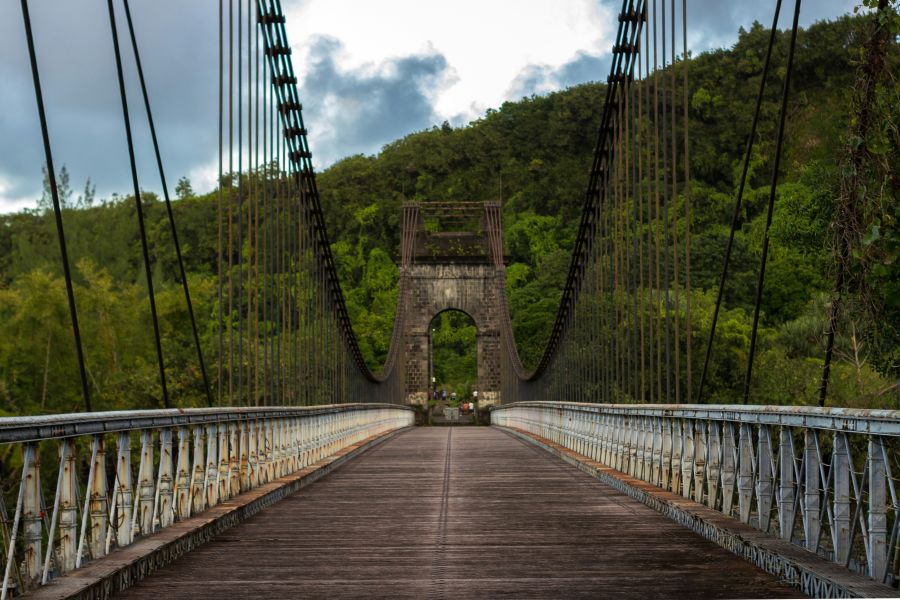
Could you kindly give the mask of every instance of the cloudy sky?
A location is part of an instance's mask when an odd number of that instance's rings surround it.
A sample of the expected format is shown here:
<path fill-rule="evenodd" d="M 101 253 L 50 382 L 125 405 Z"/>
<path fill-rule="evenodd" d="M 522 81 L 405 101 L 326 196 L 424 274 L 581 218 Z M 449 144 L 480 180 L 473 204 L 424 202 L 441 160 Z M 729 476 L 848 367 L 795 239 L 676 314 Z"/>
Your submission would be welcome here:
<path fill-rule="evenodd" d="M 388 141 L 447 120 L 460 126 L 507 100 L 605 78 L 620 0 L 311 0 L 285 0 L 284 5 L 315 163 L 320 169 L 349 154 L 377 152 Z M 55 164 L 68 166 L 76 194 L 89 176 L 103 198 L 114 192 L 127 193 L 131 186 L 106 3 L 100 0 L 30 0 Z M 169 181 L 188 175 L 198 192 L 212 188 L 217 167 L 217 0 L 130 0 Z M 0 2 L 0 213 L 33 207 L 41 189 L 41 166 L 44 162 L 19 2 Z M 770 22 L 775 1 L 688 0 L 689 46 L 692 52 L 733 44 L 740 26 Z M 142 188 L 156 190 L 159 186 L 129 53 L 125 55 Z M 859 0 L 817 0 L 804 3 L 803 24 L 849 12 Z"/>

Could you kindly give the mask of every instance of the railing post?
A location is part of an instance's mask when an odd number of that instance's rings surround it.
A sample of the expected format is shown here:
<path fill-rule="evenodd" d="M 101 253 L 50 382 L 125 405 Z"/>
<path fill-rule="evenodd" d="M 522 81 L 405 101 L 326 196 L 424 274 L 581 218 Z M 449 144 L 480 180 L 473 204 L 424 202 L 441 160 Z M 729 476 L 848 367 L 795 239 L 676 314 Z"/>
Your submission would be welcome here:
<path fill-rule="evenodd" d="M 607 466 L 614 467 L 613 434 L 616 429 L 613 420 L 617 417 L 607 414 L 603 416 L 602 435 L 602 455 L 601 462 Z"/>
<path fill-rule="evenodd" d="M 254 489 L 260 485 L 259 470 L 260 465 L 258 448 L 259 435 L 257 431 L 258 425 L 258 421 L 252 421 L 247 424 L 248 452 L 248 489 Z"/>
<path fill-rule="evenodd" d="M 333 443 L 336 429 L 339 419 L 337 415 L 332 413 L 328 415 L 325 445 L 325 451 L 322 456 L 326 456 L 330 455 L 334 448 Z"/>
<path fill-rule="evenodd" d="M 834 434 L 832 467 L 834 519 L 833 543 L 835 551 L 835 561 L 842 564 L 846 564 L 851 547 L 851 533 L 850 478 L 850 466 L 849 444 L 845 433 L 839 432 Z"/>
<path fill-rule="evenodd" d="M 722 512 L 730 516 L 733 511 L 734 492 L 736 477 L 736 463 L 735 459 L 737 446 L 735 442 L 734 422 L 726 421 L 723 425 L 722 454 Z"/>
<path fill-rule="evenodd" d="M 331 452 L 333 447 L 335 431 L 337 431 L 338 423 L 341 420 L 339 416 L 331 412 L 328 416 L 328 426 L 325 432 L 325 441 L 322 454 L 323 457 L 328 456 Z"/>
<path fill-rule="evenodd" d="M 204 477 L 205 501 L 205 508 L 209 508 L 216 505 L 219 499 L 218 496 L 219 482 L 218 484 L 219 472 L 217 454 L 219 445 L 218 434 L 218 427 L 214 424 L 206 426 L 206 471 Z"/>
<path fill-rule="evenodd" d="M 291 473 L 299 470 L 299 443 L 297 421 L 296 417 L 290 417 L 288 421 L 289 428 L 288 432 L 289 436 L 289 446 L 290 450 L 289 457 L 289 465 L 288 472 Z"/>
<path fill-rule="evenodd" d="M 182 426 L 178 428 L 178 451 L 176 485 L 175 511 L 179 519 L 186 519 L 190 513 L 189 502 L 191 494 L 190 432 L 187 427 Z"/>
<path fill-rule="evenodd" d="M 672 489 L 671 486 L 673 476 L 672 469 L 673 441 L 673 426 L 674 420 L 669 418 L 662 418 L 662 474 L 661 485 L 662 489 L 667 490 Z"/>
<path fill-rule="evenodd" d="M 301 466 L 304 468 L 311 464 L 310 447 L 310 421 L 308 417 L 305 418 L 301 417 L 300 422 L 300 444 Z"/>
<path fill-rule="evenodd" d="M 173 473 L 173 430 L 166 428 L 159 431 L 160 447 L 160 457 L 157 487 L 158 506 L 154 510 L 153 525 L 159 528 L 165 528 L 173 523 L 175 513 L 173 503 L 174 488 Z"/>
<path fill-rule="evenodd" d="M 142 430 L 141 435 L 141 462 L 140 469 L 141 479 L 139 483 L 139 512 L 137 520 L 139 524 L 139 530 L 133 534 L 145 535 L 152 532 L 154 517 L 153 513 L 154 501 L 154 457 L 151 430 Z"/>
<path fill-rule="evenodd" d="M 804 432 L 804 447 L 805 487 L 804 494 L 805 512 L 803 516 L 805 541 L 807 550 L 816 552 L 821 529 L 820 518 L 820 460 L 818 439 L 816 430 L 806 428 Z"/>
<path fill-rule="evenodd" d="M 588 438 L 589 442 L 588 451 L 588 455 L 592 461 L 598 461 L 599 439 L 600 434 L 599 429 L 598 415 L 594 412 L 590 412 L 588 415 L 589 423 L 589 431 Z"/>
<path fill-rule="evenodd" d="M 739 515 L 742 522 L 749 524 L 750 520 L 754 473 L 753 466 L 753 438 L 751 425 L 747 423 L 740 423 L 740 430 L 739 442 L 738 491 Z"/>
<path fill-rule="evenodd" d="M 266 467 L 266 481 L 270 482 L 275 478 L 276 458 L 277 451 L 275 435 L 276 419 L 271 418 L 266 420 L 265 425 L 265 445 Z"/>
<path fill-rule="evenodd" d="M 774 467 L 772 452 L 771 431 L 769 425 L 761 424 L 759 428 L 757 463 L 757 499 L 759 527 L 762 531 L 769 532 L 771 523 L 771 511 L 774 493 L 773 473 Z"/>
<path fill-rule="evenodd" d="M 281 433 L 281 420 L 276 418 L 277 419 L 272 419 L 271 428 L 272 449 L 271 453 L 272 465 L 272 480 L 279 478 L 281 475 L 280 467 L 282 460 Z"/>
<path fill-rule="evenodd" d="M 576 410 L 568 411 L 571 417 L 572 426 L 570 431 L 569 442 L 567 446 L 575 452 L 581 455 L 582 427 L 582 420 L 580 412 Z"/>
<path fill-rule="evenodd" d="M 615 457 L 613 466 L 618 470 L 623 472 L 627 469 L 626 462 L 626 451 L 628 427 L 629 428 L 628 417 L 624 415 L 617 415 L 618 426 L 615 431 Z"/>
<path fill-rule="evenodd" d="M 323 415 L 317 414 L 313 419 L 313 462 L 318 462 L 321 458 L 321 440 L 323 424 Z"/>
<path fill-rule="evenodd" d="M 635 449 L 636 417 L 632 416 L 626 416 L 624 420 L 625 424 L 623 435 L 623 464 L 621 470 L 629 475 L 634 476 L 635 472 Z"/>
<path fill-rule="evenodd" d="M 869 474 L 869 491 L 868 524 L 870 555 L 869 575 L 878 581 L 882 581 L 887 565 L 887 516 L 886 469 L 882 449 L 883 441 L 879 436 L 871 435 L 867 447 L 867 458 Z"/>
<path fill-rule="evenodd" d="M 663 459 L 662 450 L 662 419 L 658 416 L 651 416 L 650 421 L 652 432 L 651 465 L 651 478 L 650 482 L 654 485 L 659 486 L 661 482 L 662 466 Z"/>
<path fill-rule="evenodd" d="M 779 529 L 782 539 L 791 541 L 795 516 L 794 512 L 796 489 L 794 478 L 794 448 L 791 428 L 787 426 L 782 426 L 779 435 L 779 454 L 778 458 L 779 466 Z"/>
<path fill-rule="evenodd" d="M 288 449 L 286 439 L 286 419 L 280 418 L 276 420 L 276 442 L 278 451 L 276 456 L 277 460 L 276 477 L 280 478 L 286 474 L 288 455 Z"/>
<path fill-rule="evenodd" d="M 338 432 L 341 426 L 341 418 L 340 414 L 332 413 L 328 420 L 328 435 L 325 439 L 326 443 L 325 448 L 325 455 L 327 456 L 336 450 L 335 446 Z"/>
<path fill-rule="evenodd" d="M 89 492 L 91 497 L 90 506 L 91 533 L 89 546 L 91 557 L 95 559 L 104 556 L 106 552 L 106 541 L 108 533 L 109 515 L 108 486 L 105 455 L 105 444 L 102 434 L 94 437 L 94 442 L 97 446 L 96 458 L 92 467 L 94 475 Z"/>
<path fill-rule="evenodd" d="M 579 453 L 585 456 L 590 456 L 592 445 L 592 425 L 591 414 L 582 410 L 580 413 L 581 420 L 580 437 L 580 448 Z"/>
<path fill-rule="evenodd" d="M 203 427 L 199 426 L 193 429 L 194 450 L 193 451 L 193 463 L 191 487 L 191 512 L 196 513 L 201 511 L 206 507 L 207 481 L 207 463 L 204 453 L 204 447 L 208 446 L 206 434 Z"/>
<path fill-rule="evenodd" d="M 240 450 L 239 439 L 236 422 L 232 422 L 227 425 L 228 463 L 228 480 L 229 482 L 227 494 L 229 498 L 236 496 L 240 493 L 241 483 L 241 475 L 240 471 L 241 467 Z"/>
<path fill-rule="evenodd" d="M 682 458 L 684 439 L 684 429 L 680 419 L 673 419 L 672 428 L 673 441 L 672 450 L 671 483 L 671 491 L 676 494 L 680 494 L 682 486 Z"/>
<path fill-rule="evenodd" d="M 77 493 L 76 472 L 76 447 L 74 438 L 68 438 L 60 441 L 60 451 L 65 454 L 64 471 L 61 478 L 59 512 L 59 523 L 60 545 L 59 552 L 62 571 L 69 571 L 75 568 L 78 541 L 77 534 Z M 51 539 L 48 544 L 48 552 L 52 550 L 53 545 Z"/>
<path fill-rule="evenodd" d="M 702 421 L 696 421 L 691 425 L 694 432 L 693 472 L 694 481 L 693 485 L 694 493 L 694 500 L 699 503 L 703 503 L 704 487 L 704 478 L 707 474 L 707 454 L 708 442 L 706 430 L 706 423 Z"/>
<path fill-rule="evenodd" d="M 681 495 L 686 498 L 691 498 L 691 490 L 693 473 L 694 449 L 694 427 L 692 419 L 682 419 L 682 455 L 681 459 L 682 479 L 682 484 Z"/>
<path fill-rule="evenodd" d="M 91 458 L 88 464 L 88 471 L 87 482 L 85 487 L 84 502 L 82 511 L 80 535 L 79 534 L 75 554 L 75 563 L 74 568 L 79 568 L 87 554 L 85 550 L 85 545 L 88 540 L 88 533 L 90 529 L 88 517 L 91 513 L 91 491 L 94 485 L 94 481 L 96 469 L 96 459 L 100 440 L 100 436 L 96 435 L 92 437 L 91 450 Z"/>
<path fill-rule="evenodd" d="M 568 421 L 566 429 L 567 433 L 564 438 L 566 442 L 564 446 L 579 454 L 580 440 L 580 427 L 581 425 L 579 411 L 568 410 L 567 408 L 566 413 L 568 417 Z"/>
<path fill-rule="evenodd" d="M 630 450 L 631 461 L 630 474 L 634 477 L 640 479 L 642 475 L 643 459 L 643 435 L 644 419 L 641 415 L 636 415 L 633 420 L 631 440 L 631 452 Z"/>
<path fill-rule="evenodd" d="M 608 458 L 607 454 L 608 450 L 608 421 L 609 416 L 605 414 L 596 414 L 597 422 L 597 451 L 596 449 L 597 456 L 596 460 L 601 463 L 608 466 Z"/>
<path fill-rule="evenodd" d="M 338 413 L 333 416 L 332 429 L 330 436 L 329 455 L 341 449 L 344 442 L 345 423 L 345 419 L 344 415 Z"/>
<path fill-rule="evenodd" d="M 219 503 L 223 502 L 230 498 L 231 484 L 231 468 L 230 449 L 228 427 L 227 423 L 220 423 L 217 428 L 217 446 L 218 456 L 217 480 L 218 484 L 217 491 Z"/>
<path fill-rule="evenodd" d="M 264 419 L 256 423 L 257 437 L 257 454 L 258 482 L 259 486 L 269 481 L 269 442 L 268 438 L 269 424 L 269 419 Z"/>
<path fill-rule="evenodd" d="M 641 467 L 640 478 L 646 481 L 651 478 L 651 468 L 653 460 L 653 444 L 654 440 L 653 417 L 642 417 L 642 422 L 641 435 L 642 439 L 641 448 Z"/>
<path fill-rule="evenodd" d="M 620 439 L 624 425 L 624 418 L 620 415 L 610 415 L 609 444 L 610 449 L 608 465 L 613 468 L 620 469 L 619 458 L 621 454 L 620 444 Z"/>
<path fill-rule="evenodd" d="M 30 583 L 40 577 L 42 566 L 42 510 L 40 498 L 41 494 L 40 465 L 40 453 L 38 444 L 30 443 L 31 451 L 31 461 L 22 484 L 25 488 L 22 516 L 23 528 L 23 539 L 25 547 L 24 574 L 23 579 Z"/>
<path fill-rule="evenodd" d="M 720 430 L 721 425 L 718 421 L 710 420 L 708 423 L 708 439 L 707 462 L 708 466 L 707 485 L 707 494 L 706 505 L 711 508 L 715 509 L 718 496 L 719 484 L 721 473 L 721 462 L 722 444 Z"/>
<path fill-rule="evenodd" d="M 131 440 L 129 432 L 121 432 L 118 436 L 117 450 L 118 449 L 116 476 L 117 481 L 116 498 L 116 519 L 115 523 L 116 533 L 116 540 L 119 547 L 128 546 L 132 540 L 132 521 L 133 481 L 131 467 Z"/>

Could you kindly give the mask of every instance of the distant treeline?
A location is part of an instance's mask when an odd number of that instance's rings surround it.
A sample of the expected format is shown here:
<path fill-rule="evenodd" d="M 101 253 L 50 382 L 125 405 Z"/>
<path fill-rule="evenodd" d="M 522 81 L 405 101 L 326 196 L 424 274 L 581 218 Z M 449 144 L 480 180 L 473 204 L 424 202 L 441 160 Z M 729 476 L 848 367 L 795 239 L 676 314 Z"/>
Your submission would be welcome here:
<path fill-rule="evenodd" d="M 351 317 L 367 361 L 377 370 L 387 354 L 396 305 L 400 209 L 405 200 L 502 200 L 509 304 L 520 353 L 526 365 L 535 365 L 551 327 L 570 260 L 604 97 L 603 84 L 585 84 L 552 94 L 508 102 L 463 128 L 444 125 L 391 142 L 376 156 L 349 156 L 318 175 L 326 221 Z M 860 142 L 847 135 L 858 99 L 853 91 L 862 45 L 869 34 L 871 17 L 849 16 L 800 31 L 781 180 L 773 224 L 753 403 L 815 403 L 824 346 L 823 337 L 835 271 L 832 224 L 836 214 L 848 147 Z M 84 330 L 89 372 L 99 408 L 153 407 L 160 404 L 133 202 L 129 197 L 96 201 L 90 183 L 64 213 Z M 829 404 L 899 408 L 900 314 L 898 166 L 900 94 L 896 80 L 878 89 L 876 124 L 867 147 L 884 168 L 868 173 L 861 247 L 850 268 L 865 272 L 864 298 L 848 294 L 839 332 Z M 694 357 L 702 357 L 730 225 L 736 185 L 769 33 L 756 24 L 731 48 L 704 53 L 690 60 L 689 104 L 692 170 L 692 281 Z M 7 413 L 79 410 L 80 401 L 54 225 L 45 209 L 0 216 L 0 408 Z M 739 395 L 748 343 L 782 73 L 778 73 L 766 96 L 720 321 L 708 401 L 735 402 Z M 145 200 L 172 395 L 180 405 L 201 404 L 203 395 L 163 204 L 148 193 Z M 216 193 L 196 197 L 183 179 L 174 207 L 208 363 L 216 363 Z M 474 359 L 473 325 L 448 316 L 438 322 L 442 382 L 466 392 Z M 780 33 L 773 61 L 783 65 L 788 39 Z M 897 44 L 890 43 L 889 71 L 900 74 Z"/>

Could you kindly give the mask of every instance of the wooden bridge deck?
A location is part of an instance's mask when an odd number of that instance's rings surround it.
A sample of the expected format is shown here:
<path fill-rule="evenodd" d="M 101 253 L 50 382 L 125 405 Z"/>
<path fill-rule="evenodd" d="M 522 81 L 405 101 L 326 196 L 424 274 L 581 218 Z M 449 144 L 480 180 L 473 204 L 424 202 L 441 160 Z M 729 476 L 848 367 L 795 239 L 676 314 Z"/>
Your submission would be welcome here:
<path fill-rule="evenodd" d="M 419 428 L 405 432 L 197 549 L 120 595 L 124 598 L 262 598 L 337 597 L 343 598 L 578 597 L 650 598 L 796 597 L 800 594 L 755 567 L 543 451 L 492 428 L 452 428 Z"/>

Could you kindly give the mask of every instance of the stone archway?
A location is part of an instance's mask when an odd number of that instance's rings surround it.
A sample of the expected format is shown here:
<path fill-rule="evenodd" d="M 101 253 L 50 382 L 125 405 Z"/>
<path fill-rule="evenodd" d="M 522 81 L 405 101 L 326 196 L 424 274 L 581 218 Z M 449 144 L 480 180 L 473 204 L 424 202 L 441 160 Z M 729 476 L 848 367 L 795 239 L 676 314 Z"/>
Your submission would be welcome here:
<path fill-rule="evenodd" d="M 500 300 L 497 295 L 503 291 L 504 272 L 496 266 L 491 254 L 484 211 L 496 208 L 496 204 L 468 203 L 424 203 L 405 205 L 404 212 L 401 258 L 401 290 L 407 295 L 405 304 L 407 309 L 403 322 L 403 339 L 405 354 L 405 395 L 407 404 L 427 406 L 429 395 L 429 326 L 435 315 L 448 310 L 457 310 L 469 314 L 476 326 L 477 377 L 478 405 L 481 410 L 500 403 Z M 456 224 L 456 231 L 433 231 L 435 222 L 439 224 L 449 222 Z M 468 226 L 468 230 L 459 230 L 460 225 Z M 434 219 L 428 228 L 425 222 Z"/>

